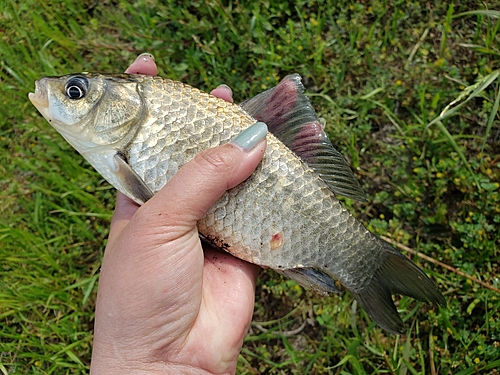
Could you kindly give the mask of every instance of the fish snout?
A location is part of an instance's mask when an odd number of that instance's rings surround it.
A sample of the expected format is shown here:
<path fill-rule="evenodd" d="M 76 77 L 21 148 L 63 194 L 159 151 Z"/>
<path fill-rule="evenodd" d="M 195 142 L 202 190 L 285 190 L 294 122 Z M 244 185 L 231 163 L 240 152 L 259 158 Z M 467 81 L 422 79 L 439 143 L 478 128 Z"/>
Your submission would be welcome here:
<path fill-rule="evenodd" d="M 28 98 L 46 120 L 52 123 L 52 117 L 50 109 L 50 105 L 48 95 L 48 88 L 47 90 L 48 85 L 47 78 L 42 78 L 35 82 L 35 93 L 29 93 Z"/>
<path fill-rule="evenodd" d="M 35 84 L 35 92 L 28 95 L 29 99 L 36 108 L 43 114 L 43 110 L 48 108 L 49 104 L 47 90 L 47 84 L 45 81 L 45 77 L 41 79 L 36 81 Z"/>

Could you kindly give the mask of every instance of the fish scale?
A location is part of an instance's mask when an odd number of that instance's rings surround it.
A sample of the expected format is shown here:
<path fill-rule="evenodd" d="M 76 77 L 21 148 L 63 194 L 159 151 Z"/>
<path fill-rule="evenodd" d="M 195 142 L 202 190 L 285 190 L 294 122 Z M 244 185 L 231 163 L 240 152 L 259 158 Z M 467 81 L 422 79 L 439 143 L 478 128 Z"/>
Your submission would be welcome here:
<path fill-rule="evenodd" d="M 217 238 L 229 246 L 224 249 L 249 262 L 266 265 L 279 270 L 283 269 L 303 267 L 323 267 L 327 265 L 332 275 L 339 276 L 335 270 L 347 268 L 348 264 L 344 265 L 342 260 L 346 259 L 352 266 L 359 269 L 366 266 L 366 258 L 357 258 L 356 262 L 343 254 L 345 248 L 354 247 L 356 243 L 348 244 L 357 238 L 352 228 L 355 222 L 351 223 L 349 235 L 342 227 L 352 216 L 346 211 L 324 183 L 315 175 L 313 171 L 292 154 L 284 150 L 280 152 L 281 144 L 270 135 L 265 157 L 259 172 L 253 175 L 243 184 L 231 190 L 208 211 L 207 215 L 213 217 L 201 219 L 198 228 L 204 236 Z M 225 225 L 225 221 L 234 222 L 236 215 L 240 217 L 252 217 L 249 221 L 250 227 L 244 230 L 254 236 L 244 236 L 242 242 L 233 241 L 233 232 L 230 225 Z M 339 281 L 353 289 L 366 281 L 364 275 L 358 276 L 352 280 L 341 276 Z M 271 241 L 274 235 L 283 231 L 285 239 L 280 247 L 272 250 Z M 327 241 L 320 243 L 318 237 L 326 231 L 330 234 Z M 257 200 L 248 199 L 256 189 L 262 191 Z M 233 210 L 237 202 L 247 202 L 241 210 Z M 332 253 L 342 254 L 337 260 L 332 257 Z M 302 176 L 294 178 L 293 182 L 287 177 L 291 175 Z M 217 212 L 224 211 L 224 217 L 218 217 Z M 249 258 L 241 257 L 242 252 L 251 256 Z M 374 250 L 371 255 L 376 258 L 378 253 Z M 301 191 L 309 191 L 306 196 Z M 364 231 L 363 226 L 358 227 Z"/>
<path fill-rule="evenodd" d="M 223 243 L 225 250 L 246 261 L 278 269 L 325 266 L 331 262 L 330 253 L 337 243 L 342 250 L 348 239 L 341 230 L 332 231 L 333 217 L 338 217 L 339 226 L 351 216 L 312 170 L 271 135 L 268 139 L 266 152 L 259 172 L 252 175 L 246 182 L 226 193 L 207 213 L 198 225 L 199 232 L 215 244 Z M 228 103 L 214 97 L 173 81 L 153 79 L 145 76 L 144 80 L 154 82 L 144 91 L 152 118 L 161 119 L 159 127 L 155 122 L 147 128 L 141 128 L 127 150 L 128 163 L 154 193 L 160 190 L 181 165 L 203 150 L 225 143 L 256 121 L 241 109 L 237 111 Z M 250 217 L 240 239 L 232 227 L 236 217 Z M 155 155 L 167 155 L 171 167 L 159 174 L 154 173 L 163 160 Z M 283 243 L 278 249 L 271 249 L 271 238 L 281 232 L 285 235 Z M 354 289 L 365 282 L 365 276 L 359 277 L 351 281 L 343 277 L 341 281 Z M 316 238 L 328 229 L 338 235 L 330 236 L 329 241 L 320 245 Z M 155 145 L 158 139 L 165 140 L 165 149 L 149 147 L 150 143 Z M 297 249 L 311 248 L 312 243 L 321 249 L 310 253 L 305 253 Z M 334 268 L 345 268 L 340 262 L 333 262 L 331 273 L 335 275 Z M 258 205 L 250 198 L 255 190 L 261 191 L 258 195 Z M 208 134 L 200 139 L 191 138 L 197 133 Z M 364 258 L 360 258 L 354 265 L 359 268 Z M 180 134 L 170 137 L 172 130 L 179 130 Z M 323 259 L 317 254 L 326 254 L 330 259 Z M 305 221 L 312 223 L 307 226 L 300 225 Z M 136 160 L 135 155 L 140 155 L 141 163 Z M 164 95 L 152 95 L 152 91 Z M 344 259 L 351 261 L 349 257 L 338 257 Z M 323 247 L 330 251 L 321 251 Z"/>
<path fill-rule="evenodd" d="M 149 126 L 140 128 L 135 139 L 126 148 L 125 154 L 129 164 L 132 168 L 143 180 L 153 192 L 159 191 L 187 160 L 191 159 L 201 151 L 227 142 L 243 129 L 237 123 L 244 123 L 245 128 L 256 122 L 242 110 L 240 115 L 226 110 L 229 104 L 205 93 L 197 91 L 197 95 L 205 97 L 201 105 L 199 99 L 193 100 L 193 88 L 174 81 L 148 77 L 142 77 L 144 94 L 151 118 L 156 120 Z M 165 162 L 166 157 L 160 155 L 168 155 L 168 163 L 163 165 L 161 174 L 154 173 L 158 165 Z M 156 144 L 158 139 L 163 140 L 163 147 L 150 147 L 149 144 Z"/>
<path fill-rule="evenodd" d="M 360 304 L 377 323 L 390 332 L 401 333 L 405 329 L 391 298 L 391 294 L 401 294 L 444 306 L 444 299 L 436 286 L 421 270 L 398 251 L 369 232 L 342 206 L 335 193 L 364 201 L 365 196 L 344 158 L 334 149 L 308 99 L 303 94 L 303 88 L 298 75 L 288 76 L 277 86 L 246 101 L 240 107 L 178 82 L 160 78 L 137 75 L 112 75 L 85 73 L 60 77 L 44 78 L 36 82 L 36 92 L 29 97 L 44 116 L 111 184 L 141 205 L 159 191 L 182 166 L 202 151 L 228 142 L 258 119 L 268 124 L 267 146 L 261 163 L 247 180 L 224 194 L 207 212 L 198 224 L 199 236 L 242 260 L 272 268 L 304 286 L 323 293 L 339 291 L 337 281 L 350 291 Z"/>

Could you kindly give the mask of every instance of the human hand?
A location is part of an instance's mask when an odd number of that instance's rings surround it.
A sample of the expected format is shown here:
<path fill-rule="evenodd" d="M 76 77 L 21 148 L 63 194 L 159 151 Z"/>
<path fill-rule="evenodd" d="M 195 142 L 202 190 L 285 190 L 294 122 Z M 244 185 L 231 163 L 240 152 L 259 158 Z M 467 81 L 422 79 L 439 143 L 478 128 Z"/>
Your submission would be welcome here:
<path fill-rule="evenodd" d="M 106 374 L 207 373 L 211 374 L 234 373 L 239 353 L 253 313 L 255 283 L 259 268 L 212 248 L 202 249 L 196 225 L 198 221 L 224 192 L 245 180 L 253 171 L 261 159 L 265 149 L 265 126 L 253 125 L 243 136 L 243 140 L 253 140 L 245 145 L 240 137 L 225 145 L 202 152 L 179 170 L 163 189 L 141 207 L 123 195 L 119 194 L 101 269 L 97 299 L 91 371 L 91 375 Z M 131 73 L 158 74 L 152 57 L 140 56 L 126 71 Z M 230 89 L 222 86 L 211 93 L 232 102 Z"/>

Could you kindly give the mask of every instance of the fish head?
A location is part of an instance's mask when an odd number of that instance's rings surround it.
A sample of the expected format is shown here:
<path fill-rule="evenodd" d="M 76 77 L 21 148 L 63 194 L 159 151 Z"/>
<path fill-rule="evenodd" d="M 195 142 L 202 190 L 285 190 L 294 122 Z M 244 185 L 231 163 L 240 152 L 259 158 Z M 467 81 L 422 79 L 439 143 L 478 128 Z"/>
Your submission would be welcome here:
<path fill-rule="evenodd" d="M 35 93 L 29 93 L 29 99 L 49 123 L 112 185 L 140 204 L 144 203 L 152 194 L 150 190 L 126 162 L 125 149 L 135 136 L 144 120 L 149 121 L 147 106 L 143 98 L 141 80 L 144 76 L 121 74 L 112 75 L 93 73 L 83 73 L 56 77 L 46 77 L 36 81 Z"/>
<path fill-rule="evenodd" d="M 45 77 L 36 81 L 35 93 L 29 93 L 29 99 L 49 123 L 75 148 L 83 155 L 103 148 L 110 148 L 119 149 L 133 137 L 144 109 L 140 83 L 130 75 L 106 75 L 95 73 L 82 73 L 56 77 Z"/>

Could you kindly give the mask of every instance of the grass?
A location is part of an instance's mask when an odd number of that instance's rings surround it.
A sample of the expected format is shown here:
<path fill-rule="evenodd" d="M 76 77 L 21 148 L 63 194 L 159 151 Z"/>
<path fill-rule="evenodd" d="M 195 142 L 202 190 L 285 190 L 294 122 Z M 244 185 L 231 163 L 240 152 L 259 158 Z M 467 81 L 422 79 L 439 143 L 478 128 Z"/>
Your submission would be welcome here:
<path fill-rule="evenodd" d="M 91 354 L 93 312 L 101 257 L 105 246 L 115 193 L 41 117 L 26 99 L 38 77 L 80 71 L 122 72 L 139 52 L 154 52 L 162 75 L 208 90 L 223 82 L 231 86 L 239 102 L 273 85 L 292 71 L 302 75 L 313 105 L 324 119 L 333 142 L 350 161 L 369 196 L 369 203 L 344 202 L 370 229 L 499 289 L 500 208 L 499 43 L 500 13 L 478 1 L 424 3 L 412 0 L 340 2 L 314 1 L 234 2 L 192 0 L 189 5 L 173 1 L 24 1 L 1 0 L 0 27 L 0 186 L 0 326 L 0 374 L 86 374 Z M 268 271 L 262 273 L 257 290 L 254 320 L 237 365 L 240 374 L 497 374 L 500 367 L 500 294 L 415 255 L 415 259 L 441 287 L 447 299 L 448 308 L 438 310 L 403 297 L 397 305 L 409 328 L 406 337 L 388 335 L 372 323 L 349 294 L 321 298 Z"/>

